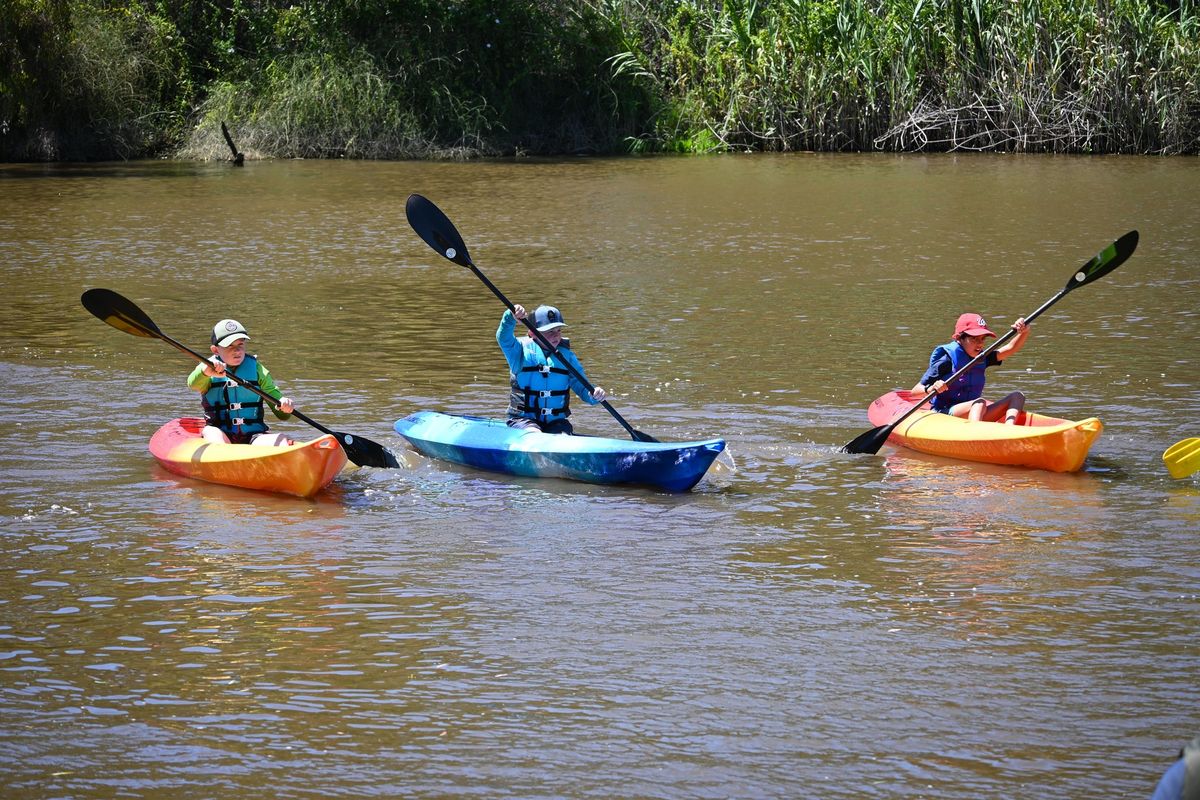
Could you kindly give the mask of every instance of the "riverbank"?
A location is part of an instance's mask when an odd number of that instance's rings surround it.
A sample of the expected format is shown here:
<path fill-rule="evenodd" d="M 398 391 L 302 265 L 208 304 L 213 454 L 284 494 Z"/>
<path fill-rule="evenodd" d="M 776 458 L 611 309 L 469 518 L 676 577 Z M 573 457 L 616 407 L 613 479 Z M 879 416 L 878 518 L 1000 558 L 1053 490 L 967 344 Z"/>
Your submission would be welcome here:
<path fill-rule="evenodd" d="M 334 2 L 310 7 L 271 0 L 225 8 L 212 4 L 155 7 L 133 0 L 109 3 L 21 0 L 0 11 L 5 35 L 0 51 L 0 158 L 7 160 L 89 160 L 167 155 L 205 160 L 230 156 L 218 124 L 228 121 L 247 157 L 365 158 L 388 159 L 674 151 L 963 151 L 1171 154 L 1200 153 L 1200 14 L 1194 1 L 1085 4 L 1044 0 L 1011 4 L 910 0 L 878 6 L 865 0 L 695 3 L 589 0 L 567 4 L 506 0 L 449 3 Z"/>

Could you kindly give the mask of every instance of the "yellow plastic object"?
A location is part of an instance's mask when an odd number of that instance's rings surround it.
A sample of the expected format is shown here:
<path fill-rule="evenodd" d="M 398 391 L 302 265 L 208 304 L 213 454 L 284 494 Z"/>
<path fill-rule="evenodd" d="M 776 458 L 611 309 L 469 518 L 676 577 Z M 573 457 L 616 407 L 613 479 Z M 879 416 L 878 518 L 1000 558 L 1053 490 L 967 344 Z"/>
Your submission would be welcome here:
<path fill-rule="evenodd" d="M 1182 479 L 1200 469 L 1200 438 L 1194 437 L 1178 442 L 1167 449 L 1163 454 L 1163 460 L 1171 476 L 1176 479 Z"/>

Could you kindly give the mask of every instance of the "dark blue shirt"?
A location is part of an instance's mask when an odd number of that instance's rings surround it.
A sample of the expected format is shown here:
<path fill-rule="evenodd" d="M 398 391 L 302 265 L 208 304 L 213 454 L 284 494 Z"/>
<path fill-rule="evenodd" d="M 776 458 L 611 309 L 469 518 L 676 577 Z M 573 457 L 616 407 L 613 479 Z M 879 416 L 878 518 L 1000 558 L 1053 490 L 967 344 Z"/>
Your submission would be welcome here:
<path fill-rule="evenodd" d="M 930 386 L 938 379 L 944 380 L 953 374 L 952 361 L 948 353 L 931 364 L 920 380 L 920 385 Z M 993 350 L 987 354 L 983 362 L 986 367 L 993 367 L 1003 362 L 997 355 L 997 352 Z"/>

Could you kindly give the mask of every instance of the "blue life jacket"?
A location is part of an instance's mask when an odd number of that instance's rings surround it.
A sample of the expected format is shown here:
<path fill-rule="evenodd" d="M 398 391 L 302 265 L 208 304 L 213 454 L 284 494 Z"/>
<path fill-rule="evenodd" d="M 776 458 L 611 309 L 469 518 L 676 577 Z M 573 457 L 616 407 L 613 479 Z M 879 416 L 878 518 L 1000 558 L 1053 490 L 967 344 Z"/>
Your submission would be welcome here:
<path fill-rule="evenodd" d="M 526 340 L 522 342 L 524 352 L 523 364 L 519 373 L 510 373 L 510 405 L 508 411 L 508 417 L 523 417 L 543 424 L 568 417 L 571 413 L 569 406 L 570 393 L 569 372 L 562 363 L 533 340 Z M 569 342 L 565 339 L 557 346 L 560 351 L 569 349 Z"/>
<path fill-rule="evenodd" d="M 985 371 L 987 367 L 986 357 L 953 381 L 944 392 L 934 395 L 930 403 L 934 410 L 945 413 L 956 404 L 973 400 L 982 397 L 985 384 Z M 945 356 L 949 355 L 952 367 L 951 374 L 957 372 L 972 360 L 961 345 L 956 341 L 936 347 L 930 357 L 930 367 Z"/>
<path fill-rule="evenodd" d="M 222 376 L 214 376 L 210 387 L 202 396 L 202 403 L 207 423 L 220 429 L 232 438 L 243 438 L 266 432 L 268 428 L 263 419 L 264 403 L 260 396 L 248 389 L 238 385 Z M 258 386 L 258 363 L 255 356 L 248 354 L 232 373 L 236 378 L 249 385 Z"/>

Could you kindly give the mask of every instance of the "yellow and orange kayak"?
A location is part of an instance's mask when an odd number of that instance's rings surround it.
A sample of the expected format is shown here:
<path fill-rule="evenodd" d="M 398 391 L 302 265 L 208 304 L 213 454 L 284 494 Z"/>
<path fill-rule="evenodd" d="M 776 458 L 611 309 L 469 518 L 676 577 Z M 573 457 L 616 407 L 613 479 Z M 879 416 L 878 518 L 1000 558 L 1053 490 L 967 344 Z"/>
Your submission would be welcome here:
<path fill-rule="evenodd" d="M 889 437 L 888 442 L 928 454 L 994 464 L 1030 467 L 1059 472 L 1073 472 L 1081 468 L 1092 444 L 1103 430 L 1103 424 L 1096 417 L 1075 422 L 1023 411 L 1013 426 L 995 422 L 974 422 L 924 409 L 915 412 L 896 427 Z M 889 425 L 925 397 L 920 393 L 900 391 L 889 393 L 875 400 L 868 409 L 869 421 L 876 426 Z"/>
<path fill-rule="evenodd" d="M 212 443 L 203 440 L 200 434 L 206 422 L 200 418 L 180 418 L 163 425 L 149 441 L 149 451 L 165 469 L 178 475 L 215 483 L 251 489 L 311 497 L 331 483 L 347 462 L 347 455 L 333 435 L 324 435 L 314 440 L 281 447 Z"/>

